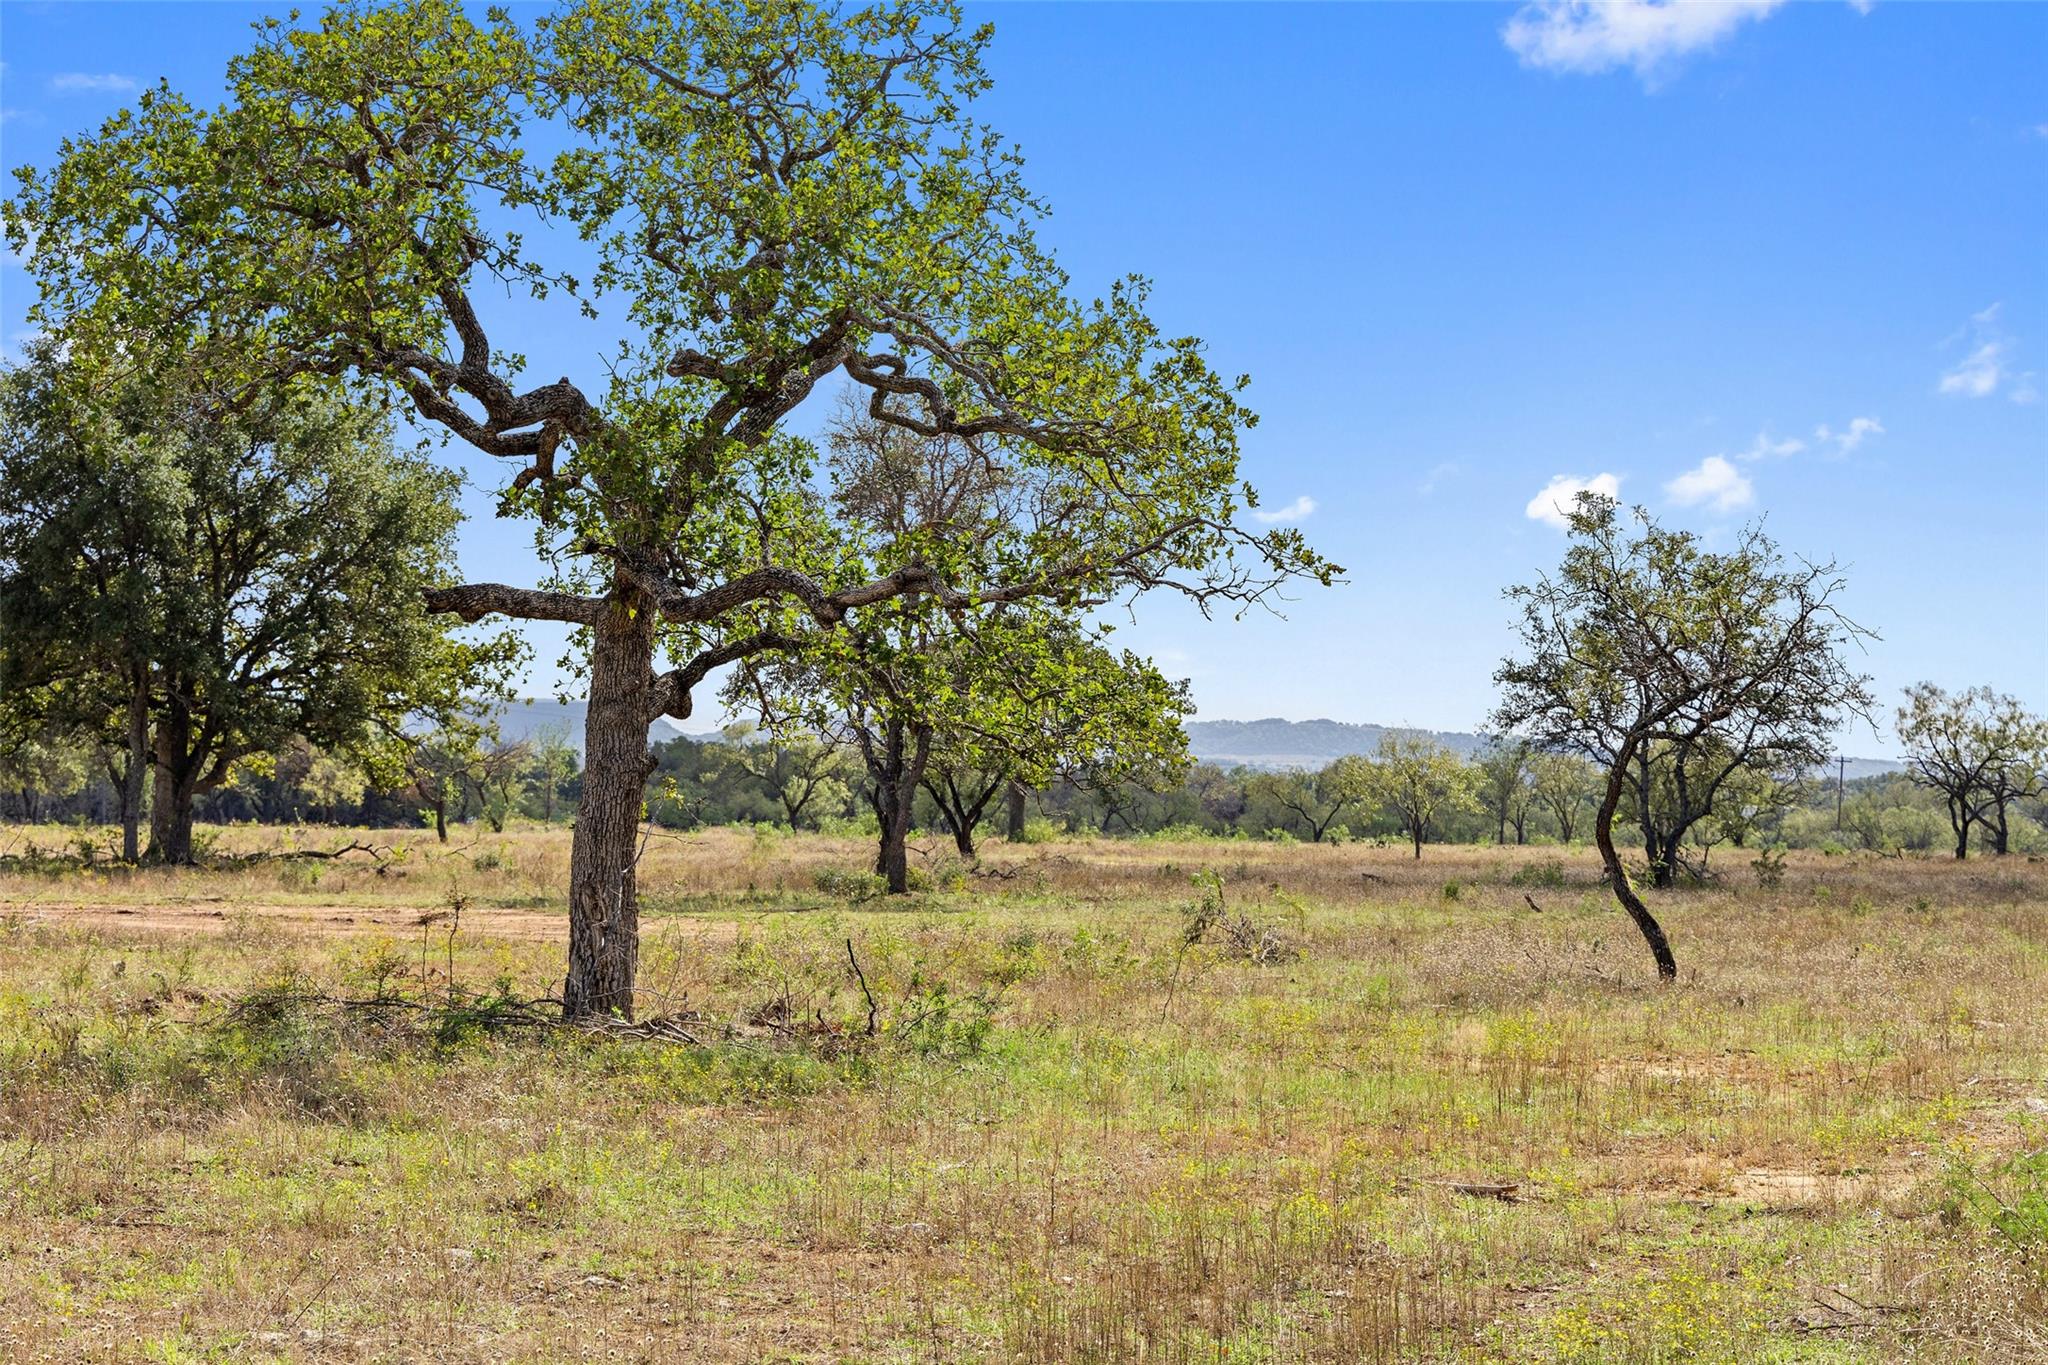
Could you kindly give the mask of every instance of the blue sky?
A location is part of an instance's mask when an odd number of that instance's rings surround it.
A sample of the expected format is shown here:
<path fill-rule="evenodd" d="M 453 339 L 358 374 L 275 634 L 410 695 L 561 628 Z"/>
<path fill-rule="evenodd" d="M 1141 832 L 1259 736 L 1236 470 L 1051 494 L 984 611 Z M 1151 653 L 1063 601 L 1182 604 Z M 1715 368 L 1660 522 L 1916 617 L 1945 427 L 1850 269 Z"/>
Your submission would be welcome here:
<path fill-rule="evenodd" d="M 1564 537 L 1539 515 L 1557 482 L 1611 480 L 1623 498 L 1714 538 L 1759 515 L 1789 550 L 1850 563 L 1850 612 L 1883 633 L 1866 660 L 1887 706 L 1907 682 L 1990 683 L 2048 710 L 2048 6 L 1816 3 L 1669 7 L 1636 3 L 1596 9 L 1482 4 L 1318 6 L 1000 5 L 970 11 L 996 24 L 986 116 L 1020 145 L 1055 212 L 1045 231 L 1083 291 L 1134 270 L 1153 276 L 1163 323 L 1208 338 L 1217 368 L 1253 376 L 1247 474 L 1350 573 L 1347 586 L 1301 592 L 1282 618 L 1207 621 L 1175 602 L 1148 599 L 1121 636 L 1191 682 L 1205 718 L 1315 717 L 1473 729 L 1492 702 L 1491 670 L 1513 641 L 1500 589 L 1555 561 Z M 40 164 L 158 75 L 208 100 L 260 8 L 232 4 L 40 5 L 0 4 L 0 162 Z M 531 580 L 527 532 L 488 513 L 497 471 L 477 459 L 463 567 L 471 576 Z M 518 339 L 541 374 L 592 375 L 600 333 L 552 325 Z M 0 268 L 0 327 L 11 340 L 30 301 L 24 274 Z M 532 686 L 552 687 L 555 644 L 542 640 Z M 1847 737 L 1850 752 L 1890 753 L 1890 734 Z"/>

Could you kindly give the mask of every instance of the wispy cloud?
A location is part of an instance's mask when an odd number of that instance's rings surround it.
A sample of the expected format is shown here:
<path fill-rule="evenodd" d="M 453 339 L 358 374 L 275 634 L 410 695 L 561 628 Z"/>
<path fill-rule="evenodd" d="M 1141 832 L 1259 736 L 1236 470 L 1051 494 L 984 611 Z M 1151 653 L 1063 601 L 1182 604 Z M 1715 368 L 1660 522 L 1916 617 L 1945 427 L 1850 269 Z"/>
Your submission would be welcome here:
<path fill-rule="evenodd" d="M 2025 404 L 2039 401 L 2039 391 L 2032 371 L 2016 372 L 2011 365 L 2015 341 L 2001 326 L 2002 303 L 1995 303 L 1974 314 L 1964 327 L 1949 337 L 1945 345 L 1965 347 L 1963 356 L 1940 375 L 1937 388 L 1941 394 L 1978 399 L 1989 397 L 2003 390 L 2012 401 Z"/>
<path fill-rule="evenodd" d="M 1730 460 L 1718 455 L 1705 457 L 1700 465 L 1667 483 L 1663 489 L 1670 500 L 1682 506 L 1709 504 L 1714 511 L 1725 513 L 1752 502 L 1754 497 L 1753 483 Z"/>
<path fill-rule="evenodd" d="M 1255 509 L 1250 513 L 1254 519 L 1266 525 L 1297 522 L 1308 518 L 1316 509 L 1317 505 L 1313 498 L 1302 494 L 1285 506 L 1269 509 Z"/>
<path fill-rule="evenodd" d="M 1588 478 L 1573 474 L 1557 474 L 1525 506 L 1525 516 L 1560 530 L 1568 529 L 1568 516 L 1576 507 L 1579 492 L 1593 492 L 1608 498 L 1619 498 L 1620 477 L 1604 472 Z"/>
<path fill-rule="evenodd" d="M 1501 31 L 1503 40 L 1525 66 L 1567 73 L 1598 73 L 1630 67 L 1646 85 L 1654 85 L 1687 55 L 1714 47 L 1747 22 L 1765 17 L 1784 0 L 1724 0 L 1720 3 L 1681 3 L 1675 0 L 1532 0 L 1510 18 Z"/>
<path fill-rule="evenodd" d="M 1755 462 L 1766 459 L 1783 459 L 1800 453 L 1807 449 L 1806 442 L 1797 438 L 1774 439 L 1766 432 L 1760 432 L 1749 448 L 1736 454 L 1735 458 L 1745 462 Z"/>
<path fill-rule="evenodd" d="M 1885 434 L 1885 429 L 1878 418 L 1859 416 L 1854 418 L 1841 431 L 1835 431 L 1827 424 L 1822 424 L 1815 429 L 1815 441 L 1834 455 L 1847 455 L 1854 452 L 1869 438 Z"/>
<path fill-rule="evenodd" d="M 1988 341 L 1975 346 L 1960 363 L 1942 374 L 1939 384 L 1939 391 L 1946 394 L 1980 398 L 1989 396 L 1995 392 L 2004 378 L 2005 343 L 1997 341 Z"/>
<path fill-rule="evenodd" d="M 123 94 L 132 93 L 140 89 L 140 83 L 132 77 L 111 73 L 67 72 L 51 77 L 46 86 L 54 94 Z"/>
<path fill-rule="evenodd" d="M 1460 465 L 1455 462 L 1446 461 L 1439 463 L 1429 470 L 1424 479 L 1417 487 L 1417 492 L 1422 496 L 1427 497 L 1433 494 L 1442 483 L 1459 475 L 1462 471 Z"/>

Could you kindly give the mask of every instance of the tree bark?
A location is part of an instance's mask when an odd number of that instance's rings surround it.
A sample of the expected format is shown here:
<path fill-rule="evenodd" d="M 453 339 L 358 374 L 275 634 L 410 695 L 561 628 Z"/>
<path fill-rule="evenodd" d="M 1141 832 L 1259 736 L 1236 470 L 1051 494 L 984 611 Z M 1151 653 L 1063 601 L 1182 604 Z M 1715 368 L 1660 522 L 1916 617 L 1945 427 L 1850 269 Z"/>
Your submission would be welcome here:
<path fill-rule="evenodd" d="M 1635 891 L 1617 853 L 1613 839 L 1613 820 L 1622 795 L 1626 755 L 1611 770 L 1605 795 L 1596 814 L 1594 833 L 1611 886 L 1618 901 L 1637 926 L 1652 952 L 1660 981 L 1674 981 L 1678 972 L 1665 932 Z"/>
<path fill-rule="evenodd" d="M 1007 802 L 1006 838 L 1012 842 L 1021 841 L 1025 832 L 1027 791 L 1021 783 L 1013 781 L 1008 787 Z"/>
<path fill-rule="evenodd" d="M 150 862 L 174 866 L 190 865 L 193 861 L 193 786 L 188 777 L 179 775 L 172 769 L 160 765 L 156 768 L 151 816 L 151 833 L 147 856 Z"/>
<path fill-rule="evenodd" d="M 1680 837 L 1676 835 L 1668 837 L 1652 834 L 1648 840 L 1648 850 L 1652 871 L 1652 885 L 1658 889 L 1669 889 L 1675 885 Z"/>
<path fill-rule="evenodd" d="M 148 768 L 149 722 L 148 674 L 146 667 L 138 669 L 132 683 L 128 720 L 128 757 L 120 794 L 124 860 L 132 864 L 141 860 L 140 823 L 144 797 L 144 783 Z"/>
<path fill-rule="evenodd" d="M 614 594 L 607 613 L 593 625 L 585 738 L 585 776 L 573 831 L 570 870 L 568 968 L 562 997 L 565 1019 L 633 1015 L 638 945 L 636 866 L 644 783 L 655 762 L 648 748 L 655 615 L 645 595 L 622 586 Z"/>
<path fill-rule="evenodd" d="M 886 727 L 878 769 L 871 773 L 875 787 L 873 802 L 880 830 L 876 872 L 884 878 L 889 894 L 905 894 L 908 890 L 907 840 L 914 812 L 915 798 L 929 756 L 930 740 L 929 730 L 914 731 L 900 721 L 891 721 Z"/>
<path fill-rule="evenodd" d="M 150 841 L 146 856 L 151 863 L 179 866 L 193 863 L 192 809 L 200 763 L 191 750 L 191 715 L 186 705 L 177 698 L 173 685 L 173 695 L 157 719 Z"/>

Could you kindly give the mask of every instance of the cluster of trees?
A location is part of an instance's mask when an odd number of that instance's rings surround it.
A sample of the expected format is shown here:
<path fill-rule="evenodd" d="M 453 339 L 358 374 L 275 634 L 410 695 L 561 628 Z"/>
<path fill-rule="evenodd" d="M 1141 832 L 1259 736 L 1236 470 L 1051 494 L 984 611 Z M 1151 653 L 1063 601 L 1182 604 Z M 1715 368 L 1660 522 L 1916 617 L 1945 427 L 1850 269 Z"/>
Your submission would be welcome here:
<path fill-rule="evenodd" d="M 909 828 L 948 833 L 961 855 L 972 857 L 983 829 L 996 826 L 1010 840 L 1030 838 L 1032 821 L 1068 832 L 1088 830 L 1114 836 L 1171 833 L 1332 841 L 1359 836 L 1412 839 L 1418 857 L 1424 842 L 1468 836 L 1474 823 L 1476 772 L 1449 750 L 1422 736 L 1389 735 L 1378 756 L 1342 759 L 1320 772 L 1265 772 L 1178 763 L 1131 773 L 1129 763 L 1067 771 L 1049 783 L 1035 782 L 1015 768 L 963 762 L 948 750 L 927 759 L 916 791 L 907 798 Z M 721 741 L 675 740 L 661 749 L 664 799 L 654 808 L 654 818 L 681 825 L 767 820 L 803 828 L 863 828 L 891 837 L 875 787 L 891 779 L 886 765 L 877 773 L 872 746 L 817 738 L 763 739 L 736 733 Z"/>
<path fill-rule="evenodd" d="M 932 763 L 915 802 L 913 828 L 951 837 L 964 857 L 989 830 L 1017 840 L 1046 830 L 1113 837 L 1162 835 L 1337 842 L 1418 843 L 1411 788 L 1433 798 L 1420 821 L 1420 842 L 1555 847 L 1587 842 L 1605 779 L 1599 767 L 1578 755 L 1538 750 L 1524 741 L 1503 738 L 1465 759 L 1421 735 L 1393 735 L 1379 754 L 1341 758 L 1321 769 L 1268 771 L 1195 762 L 1176 778 L 1095 782 L 1065 779 L 1034 789 L 996 772 Z M 1674 880 L 1705 876 L 1716 849 L 1798 848 L 1826 851 L 1923 852 L 1954 847 L 1943 794 L 1923 784 L 1911 770 L 1840 781 L 1829 771 L 1773 773 L 1747 768 L 1723 782 L 1674 848 L 1666 833 L 1679 822 L 1675 781 L 1653 781 L 1647 815 L 1632 786 L 1626 787 L 1616 817 L 1645 851 L 1669 849 Z M 861 755 L 813 737 L 776 741 L 741 728 L 714 739 L 681 738 L 660 747 L 650 817 L 674 827 L 768 822 L 798 829 L 875 833 Z M 2007 802 L 2008 849 L 2030 852 L 2048 849 L 2048 786 Z M 1983 820 L 1995 824 L 1996 808 L 1986 805 Z"/>
<path fill-rule="evenodd" d="M 581 783 L 579 758 L 564 734 L 544 733 L 515 741 L 499 738 L 491 726 L 460 717 L 454 724 L 390 743 L 391 761 L 370 767 L 339 750 L 321 748 L 294 734 L 273 749 L 247 754 L 231 768 L 225 780 L 195 795 L 190 814 L 205 823 L 318 824 L 384 828 L 428 827 L 445 843 L 452 826 L 475 822 L 501 832 L 510 820 L 567 821 Z M 45 730 L 0 750 L 0 821 L 119 824 L 124 816 L 121 755 L 89 733 Z M 153 792 L 145 785 L 141 813 L 147 819 Z"/>
<path fill-rule="evenodd" d="M 1928 682 L 1908 689 L 1897 715 L 1897 733 L 1906 754 L 1912 781 L 1940 797 L 1954 838 L 1955 858 L 1966 859 L 1973 827 L 1989 836 L 1994 853 L 2004 855 L 2011 849 L 2015 824 L 2029 805 L 2038 808 L 2048 788 L 2048 720 L 2031 714 L 2015 699 L 1983 686 L 1951 694 Z"/>
<path fill-rule="evenodd" d="M 103 776 L 129 859 L 190 862 L 196 809 L 236 781 L 314 753 L 293 775 L 308 805 L 336 808 L 360 773 L 388 782 L 407 758 L 406 728 L 420 717 L 450 717 L 499 685 L 519 651 L 509 636 L 463 640 L 429 615 L 422 595 L 451 576 L 456 479 L 399 442 L 384 406 L 333 384 L 295 380 L 221 402 L 192 365 L 92 367 L 48 340 L 0 373 L 0 747 L 25 813 Z M 147 849 L 139 834 L 145 809 L 150 817 Z"/>

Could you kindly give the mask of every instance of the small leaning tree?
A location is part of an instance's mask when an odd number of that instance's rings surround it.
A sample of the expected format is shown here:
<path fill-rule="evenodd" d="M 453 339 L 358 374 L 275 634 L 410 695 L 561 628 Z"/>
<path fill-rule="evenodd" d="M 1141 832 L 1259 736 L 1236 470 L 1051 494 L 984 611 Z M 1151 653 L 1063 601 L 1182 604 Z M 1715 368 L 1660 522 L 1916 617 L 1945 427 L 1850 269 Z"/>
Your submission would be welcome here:
<path fill-rule="evenodd" d="M 252 359 L 252 384 L 298 373 L 352 374 L 405 395 L 422 421 L 509 465 L 501 510 L 531 518 L 554 580 L 531 587 L 478 582 L 429 593 L 430 606 L 472 621 L 495 615 L 578 626 L 587 663 L 586 765 L 571 852 L 566 1017 L 632 1012 L 639 940 L 635 867 L 651 721 L 690 715 L 693 689 L 716 667 L 791 646 L 910 593 L 923 609 L 967 611 L 1036 597 L 1101 602 L 1160 586 L 1243 604 L 1298 576 L 1333 577 L 1294 531 L 1239 531 L 1238 433 L 1253 420 L 1192 338 L 1162 335 L 1135 279 L 1083 303 L 1032 232 L 1041 209 L 1010 146 L 968 111 L 989 83 L 980 57 L 990 32 L 964 28 L 953 5 L 921 1 L 844 10 L 789 0 L 576 0 L 524 26 L 499 10 L 479 21 L 452 0 L 350 0 L 306 30 L 266 20 L 253 50 L 229 64 L 229 101 L 210 113 L 159 87 L 43 172 L 25 170 L 5 218 L 42 291 L 35 322 L 75 347 L 134 358 L 201 347 Z M 941 561 L 907 561 L 860 578 L 807 493 L 817 452 L 784 424 L 819 389 L 852 388 L 875 420 L 920 434 L 986 441 L 1043 499 L 1033 533 L 962 582 Z M 564 304 L 612 333 L 590 353 L 591 378 L 530 382 L 512 336 L 561 325 Z"/>
<path fill-rule="evenodd" d="M 1582 493 L 1568 521 L 1572 543 L 1556 573 L 1506 591 L 1521 610 L 1522 655 L 1505 660 L 1495 675 L 1503 695 L 1491 721 L 1499 733 L 1520 733 L 1542 747 L 1584 754 L 1605 771 L 1592 831 L 1615 896 L 1645 937 L 1661 980 L 1674 980 L 1678 969 L 1667 936 L 1638 893 L 1615 847 L 1613 827 L 1634 767 L 1651 747 L 1711 748 L 1741 768 L 1770 772 L 1807 771 L 1826 761 L 1830 737 L 1849 716 L 1869 717 L 1869 678 L 1854 672 L 1843 658 L 1848 647 L 1875 636 L 1843 615 L 1835 604 L 1845 585 L 1838 564 L 1788 560 L 1758 525 L 1745 529 L 1728 552 L 1709 552 L 1689 533 L 1661 528 L 1641 508 L 1625 519 L 1615 499 Z"/>

